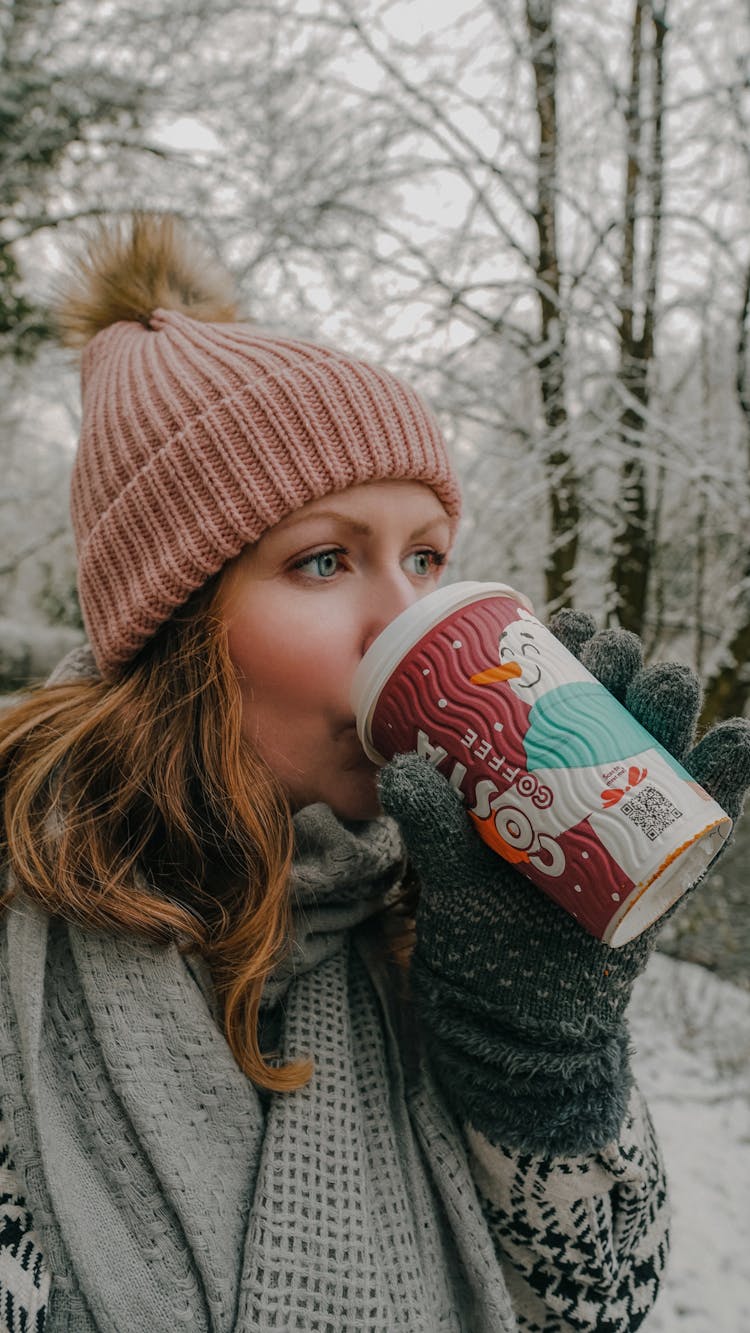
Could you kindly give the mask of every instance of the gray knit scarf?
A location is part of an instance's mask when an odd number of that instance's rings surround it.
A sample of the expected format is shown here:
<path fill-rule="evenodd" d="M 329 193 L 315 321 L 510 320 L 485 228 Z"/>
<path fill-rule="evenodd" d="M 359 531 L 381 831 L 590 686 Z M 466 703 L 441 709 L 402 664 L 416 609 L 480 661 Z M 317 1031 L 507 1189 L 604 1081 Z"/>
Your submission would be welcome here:
<path fill-rule="evenodd" d="M 397 827 L 390 819 L 344 824 L 320 803 L 295 815 L 294 944 L 291 957 L 265 984 L 264 1007 L 281 1015 L 282 1057 L 314 1056 L 315 1074 L 300 1091 L 263 1098 L 235 1062 L 216 1020 L 210 976 L 202 959 L 182 957 L 175 947 L 95 933 L 52 919 L 22 896 L 14 902 L 0 929 L 0 1106 L 52 1278 L 49 1333 L 263 1333 L 271 1329 L 312 1333 L 438 1333 L 510 1333 L 515 1324 L 500 1267 L 484 1222 L 461 1136 L 422 1061 L 403 1049 L 408 1034 L 387 967 L 378 961 L 372 921 L 402 870 L 403 850 Z"/>

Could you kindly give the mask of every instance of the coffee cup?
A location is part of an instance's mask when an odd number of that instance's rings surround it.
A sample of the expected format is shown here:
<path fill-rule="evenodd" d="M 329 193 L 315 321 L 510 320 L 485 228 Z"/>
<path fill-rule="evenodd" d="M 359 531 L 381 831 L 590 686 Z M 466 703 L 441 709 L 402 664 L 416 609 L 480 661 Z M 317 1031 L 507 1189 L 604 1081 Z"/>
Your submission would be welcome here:
<path fill-rule="evenodd" d="M 703 873 L 731 831 L 731 819 L 667 751 L 535 616 L 531 601 L 503 583 L 461 582 L 436 589 L 396 617 L 369 647 L 355 674 L 352 697 L 360 742 L 372 761 L 382 766 L 396 754 L 416 751 L 440 770 L 460 796 L 479 836 L 599 939 L 616 949 L 639 935 L 664 914 Z"/>

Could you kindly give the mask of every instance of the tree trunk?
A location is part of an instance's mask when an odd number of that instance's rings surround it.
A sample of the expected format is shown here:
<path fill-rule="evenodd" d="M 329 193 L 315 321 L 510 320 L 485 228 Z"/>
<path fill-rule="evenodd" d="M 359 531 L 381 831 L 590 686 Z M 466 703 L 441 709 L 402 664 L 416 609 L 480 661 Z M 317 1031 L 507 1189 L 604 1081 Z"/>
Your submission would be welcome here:
<path fill-rule="evenodd" d="M 539 305 L 541 353 L 537 362 L 540 381 L 543 414 L 548 435 L 545 468 L 549 487 L 550 533 L 545 564 L 545 594 L 548 612 L 571 604 L 571 583 L 577 556 L 580 509 L 576 471 L 566 445 L 567 415 L 565 396 L 565 332 L 560 295 L 561 286 L 556 223 L 558 127 L 557 108 L 557 52 L 553 24 L 553 0 L 526 0 L 526 22 L 531 44 L 531 58 L 534 71 L 539 138 L 536 177 L 536 204 L 534 214 L 538 240 L 536 271 L 536 288 Z"/>
<path fill-rule="evenodd" d="M 721 657 L 720 663 L 707 682 L 702 721 L 706 727 L 716 721 L 744 713 L 750 697 L 750 672 L 747 667 L 750 656 L 750 542 L 745 529 L 745 542 L 741 576 L 736 603 L 738 615 L 736 625 Z M 750 491 L 750 358 L 748 354 L 748 344 L 750 332 L 750 263 L 745 274 L 743 297 L 738 320 L 735 385 L 738 404 L 747 426 L 748 466 L 748 487 Z"/>
<path fill-rule="evenodd" d="M 660 245 L 663 186 L 663 134 L 665 11 L 656 14 L 650 0 L 636 0 L 632 24 L 630 87 L 626 114 L 627 156 L 623 220 L 623 244 L 620 277 L 620 361 L 619 378 L 625 400 L 620 419 L 620 437 L 626 457 L 621 469 L 620 519 L 613 540 L 612 584 L 614 592 L 611 608 L 622 627 L 642 633 L 648 597 L 653 544 L 649 512 L 645 450 L 649 401 L 649 371 L 654 355 L 654 327 Z M 647 70 L 652 129 L 649 172 L 643 170 L 643 112 L 644 76 Z M 645 195 L 645 214 L 650 220 L 648 249 L 639 263 L 645 232 L 637 227 L 641 195 Z M 644 23 L 650 18 L 653 31 L 653 47 L 650 53 L 645 50 Z"/>

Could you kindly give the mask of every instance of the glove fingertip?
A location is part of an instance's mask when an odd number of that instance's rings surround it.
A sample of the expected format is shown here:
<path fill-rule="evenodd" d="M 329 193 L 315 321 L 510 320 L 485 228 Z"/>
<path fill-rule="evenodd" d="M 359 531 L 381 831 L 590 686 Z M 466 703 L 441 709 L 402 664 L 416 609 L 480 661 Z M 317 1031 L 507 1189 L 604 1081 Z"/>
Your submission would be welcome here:
<path fill-rule="evenodd" d="M 717 802 L 734 821 L 741 815 L 746 793 L 750 783 L 750 719 L 738 717 L 715 723 L 704 735 L 686 759 L 685 765 L 692 775 Z"/>
<path fill-rule="evenodd" d="M 405 820 L 431 823 L 436 819 L 443 824 L 455 815 L 458 823 L 465 819 L 460 796 L 428 760 L 415 753 L 398 754 L 379 772 L 377 783 L 381 802 L 386 812 L 401 821 Z"/>
<path fill-rule="evenodd" d="M 589 613 L 569 608 L 563 608 L 552 616 L 548 623 L 549 629 L 568 651 L 579 657 L 585 644 L 596 632 L 596 621 Z"/>
<path fill-rule="evenodd" d="M 414 753 L 397 756 L 382 769 L 378 779 L 379 796 L 384 811 L 398 822 L 408 851 L 418 871 L 437 880 L 454 873 L 458 867 L 470 868 L 481 852 L 489 852 L 477 837 L 468 818 L 461 796 L 435 768 L 430 762 Z"/>
<path fill-rule="evenodd" d="M 630 683 L 643 666 L 643 653 L 641 641 L 635 633 L 619 628 L 611 628 L 600 631 L 587 641 L 581 654 L 581 663 L 619 700 L 624 700 Z"/>
<path fill-rule="evenodd" d="M 625 705 L 635 718 L 677 759 L 681 760 L 694 741 L 695 731 L 703 700 L 703 688 L 699 677 L 691 668 L 681 663 L 655 663 L 636 673 L 626 691 Z"/>

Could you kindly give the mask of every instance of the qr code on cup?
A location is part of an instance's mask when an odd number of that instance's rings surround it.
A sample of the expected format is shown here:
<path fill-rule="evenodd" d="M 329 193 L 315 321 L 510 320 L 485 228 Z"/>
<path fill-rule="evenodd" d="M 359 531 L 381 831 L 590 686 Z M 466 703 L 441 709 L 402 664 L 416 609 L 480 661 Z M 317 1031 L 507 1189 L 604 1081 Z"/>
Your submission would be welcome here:
<path fill-rule="evenodd" d="M 632 795 L 618 808 L 652 841 L 659 837 L 663 831 L 682 816 L 682 812 L 659 790 L 652 785 L 648 785 Z"/>

